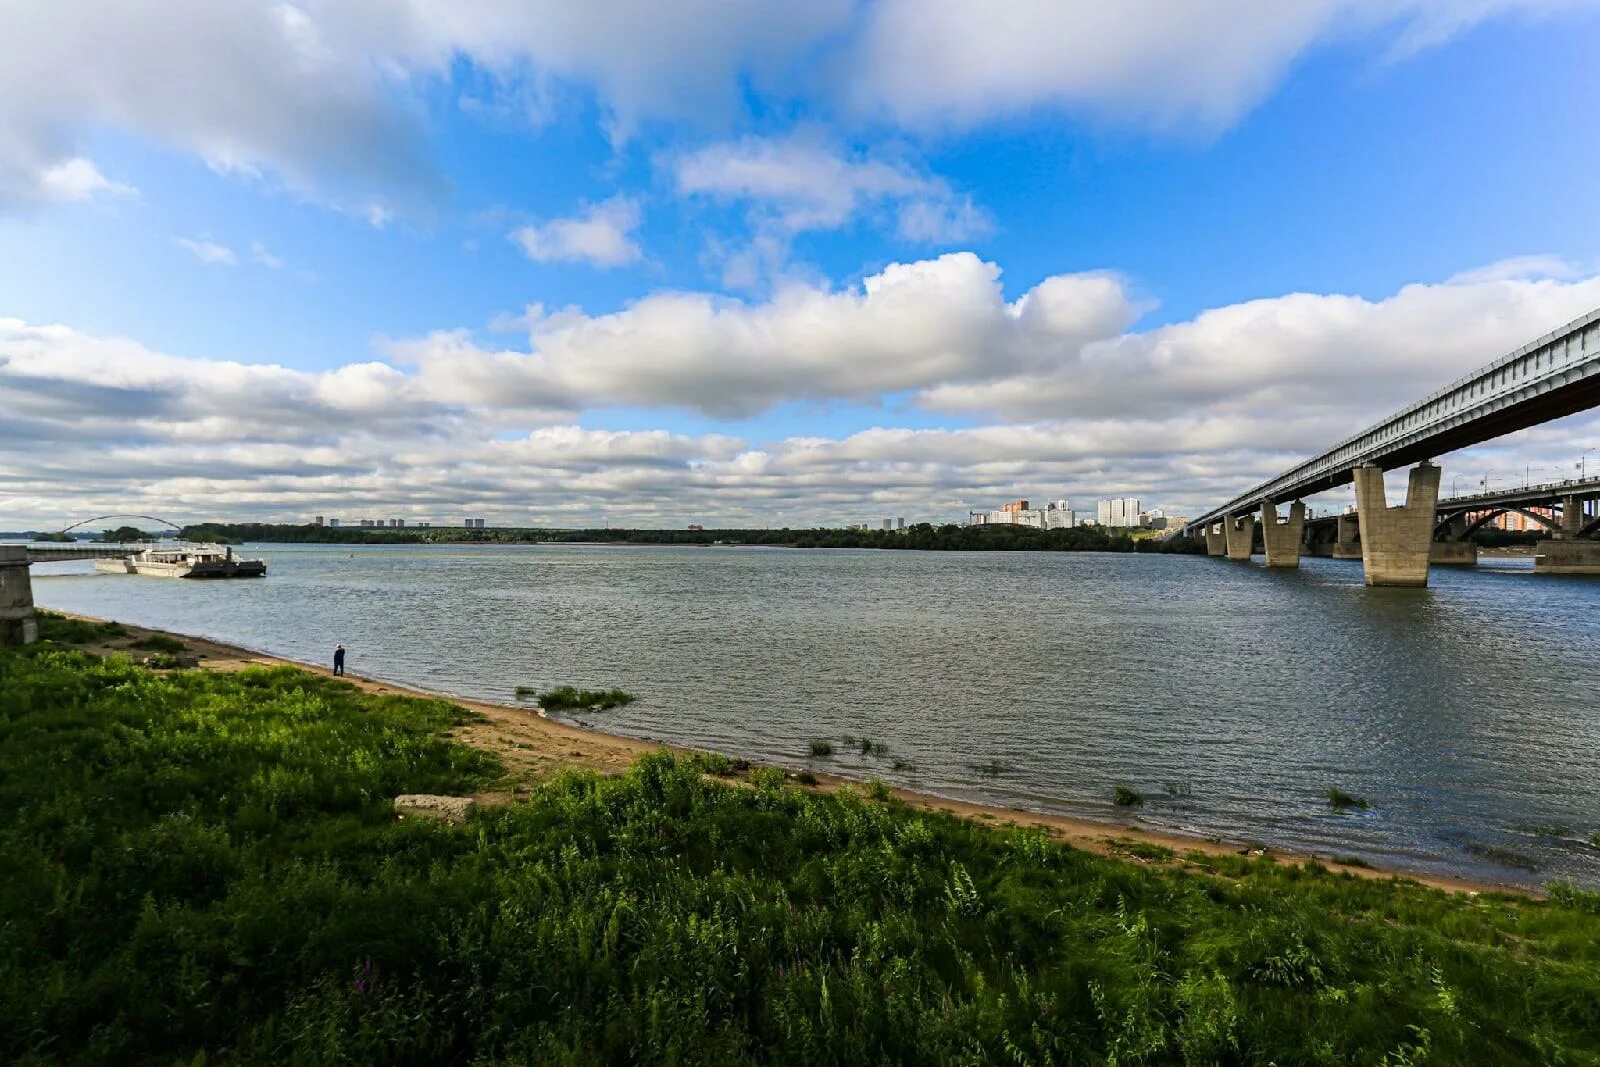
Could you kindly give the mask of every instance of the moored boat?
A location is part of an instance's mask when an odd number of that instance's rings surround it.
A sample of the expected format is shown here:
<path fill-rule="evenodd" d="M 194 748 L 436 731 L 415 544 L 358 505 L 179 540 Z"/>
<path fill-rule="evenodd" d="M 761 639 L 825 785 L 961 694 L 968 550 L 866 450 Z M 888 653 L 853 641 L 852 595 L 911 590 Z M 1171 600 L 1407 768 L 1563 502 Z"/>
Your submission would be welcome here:
<path fill-rule="evenodd" d="M 236 578 L 265 576 L 267 563 L 261 559 L 235 558 L 231 547 L 205 544 L 168 544 L 152 546 L 124 557 L 97 560 L 94 567 L 102 573 L 126 573 L 150 576 L 184 578 Z"/>

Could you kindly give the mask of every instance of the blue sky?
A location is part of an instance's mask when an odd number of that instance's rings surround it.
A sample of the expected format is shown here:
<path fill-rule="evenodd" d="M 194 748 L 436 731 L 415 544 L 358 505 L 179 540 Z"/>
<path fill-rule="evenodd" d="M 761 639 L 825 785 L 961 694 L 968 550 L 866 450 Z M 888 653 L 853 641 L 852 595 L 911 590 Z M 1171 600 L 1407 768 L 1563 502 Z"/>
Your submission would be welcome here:
<path fill-rule="evenodd" d="M 1288 14 L 1246 1 L 1193 6 L 1149 0 L 1110 20 L 1079 4 L 685 4 L 664 24 L 627 1 L 569 9 L 500 3 L 114 4 L 75 0 L 44 16 L 1 10 L 0 157 L 0 398 L 2 527 L 131 505 L 190 518 L 372 512 L 427 518 L 469 508 L 503 522 L 853 522 L 888 514 L 944 519 L 1009 498 L 1134 494 L 1175 511 L 1196 510 L 1600 302 L 1600 213 L 1593 211 L 1600 5 L 1572 0 L 1500 0 L 1464 5 L 1318 0 Z M 1596 436 L 1582 417 L 1449 460 L 1460 467 L 1558 465 Z M 30 63 L 64 72 L 42 84 Z"/>

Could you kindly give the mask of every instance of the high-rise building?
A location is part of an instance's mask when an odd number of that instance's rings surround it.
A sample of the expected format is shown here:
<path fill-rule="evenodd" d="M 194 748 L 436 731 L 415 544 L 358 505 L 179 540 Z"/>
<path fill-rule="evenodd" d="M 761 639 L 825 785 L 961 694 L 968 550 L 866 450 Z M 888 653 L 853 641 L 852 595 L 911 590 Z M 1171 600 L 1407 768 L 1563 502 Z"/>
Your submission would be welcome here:
<path fill-rule="evenodd" d="M 313 525 L 320 527 L 325 524 L 324 516 L 314 516 Z"/>
<path fill-rule="evenodd" d="M 905 529 L 906 521 L 904 517 L 897 517 L 896 522 L 896 529 Z"/>
<path fill-rule="evenodd" d="M 334 528 L 340 527 L 341 523 L 341 520 L 337 518 L 329 518 L 327 524 L 329 527 Z"/>
<path fill-rule="evenodd" d="M 1140 502 L 1138 498 L 1126 497 L 1097 501 L 1097 520 L 1101 526 L 1116 528 L 1136 527 L 1140 525 Z"/>

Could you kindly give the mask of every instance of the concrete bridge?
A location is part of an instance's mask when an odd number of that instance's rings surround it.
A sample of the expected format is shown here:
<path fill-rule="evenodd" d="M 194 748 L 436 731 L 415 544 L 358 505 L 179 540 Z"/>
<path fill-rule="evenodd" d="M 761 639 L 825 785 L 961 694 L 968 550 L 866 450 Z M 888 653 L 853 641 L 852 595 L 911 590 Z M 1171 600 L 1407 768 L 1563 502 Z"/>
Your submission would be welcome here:
<path fill-rule="evenodd" d="M 141 550 L 145 546 L 104 544 L 84 545 L 54 543 L 39 545 L 0 545 L 0 645 L 32 643 L 37 640 L 37 623 L 28 568 L 31 564 L 122 557 Z"/>
<path fill-rule="evenodd" d="M 1440 471 L 1429 458 L 1600 405 L 1600 313 L 1599 309 L 1519 348 L 1189 523 L 1183 533 L 1205 537 L 1209 553 L 1238 560 L 1251 558 L 1258 526 L 1269 567 L 1296 567 L 1307 541 L 1306 510 L 1301 498 L 1354 481 L 1357 501 L 1356 515 L 1335 517 L 1332 539 L 1322 530 L 1310 546 L 1331 543 L 1334 558 L 1354 552 L 1362 561 L 1368 586 L 1422 586 L 1435 556 L 1466 555 L 1466 549 L 1436 549 L 1436 544 L 1464 544 L 1467 516 L 1481 510 L 1530 509 L 1548 498 L 1501 500 L 1502 494 L 1448 498 L 1441 512 L 1439 494 Z M 1556 573 L 1600 573 L 1600 541 L 1592 540 L 1594 500 L 1600 491 L 1567 487 L 1554 501 L 1563 512 L 1562 526 L 1543 547 L 1535 569 Z M 1391 508 L 1385 496 L 1384 471 L 1412 464 L 1406 501 Z M 1279 505 L 1287 503 L 1287 515 L 1279 515 Z"/>

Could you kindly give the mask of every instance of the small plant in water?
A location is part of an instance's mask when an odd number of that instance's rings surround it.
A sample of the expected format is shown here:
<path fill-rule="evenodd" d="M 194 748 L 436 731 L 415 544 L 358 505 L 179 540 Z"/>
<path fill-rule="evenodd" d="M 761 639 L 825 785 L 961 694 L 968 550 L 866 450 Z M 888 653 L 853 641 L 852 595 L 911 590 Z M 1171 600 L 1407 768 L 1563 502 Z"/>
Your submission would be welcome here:
<path fill-rule="evenodd" d="M 1335 787 L 1330 787 L 1327 792 L 1328 802 L 1331 807 L 1336 810 L 1343 810 L 1352 808 L 1361 809 L 1369 809 L 1371 804 L 1365 799 L 1345 792 Z"/>
<path fill-rule="evenodd" d="M 801 785 L 812 786 L 819 784 L 819 780 L 815 774 L 809 771 L 800 771 L 794 775 L 795 780 Z"/>
<path fill-rule="evenodd" d="M 550 710 L 578 709 L 595 710 L 604 710 L 632 703 L 636 698 L 631 694 L 619 689 L 599 690 L 587 690 L 563 685 L 538 695 L 538 701 L 541 707 Z"/>
<path fill-rule="evenodd" d="M 861 755 L 872 755 L 878 757 L 883 757 L 887 755 L 888 749 L 886 744 L 872 741 L 866 738 L 862 738 L 859 743 Z"/>
<path fill-rule="evenodd" d="M 517 685 L 514 690 L 515 696 L 519 699 L 531 699 L 537 697 L 538 693 L 537 687 L 524 685 Z"/>
<path fill-rule="evenodd" d="M 991 760 L 983 764 L 968 765 L 976 772 L 986 777 L 998 777 L 1011 768 L 997 760 Z"/>
<path fill-rule="evenodd" d="M 1119 784 L 1115 787 L 1113 800 L 1117 806 L 1141 806 L 1144 801 L 1142 795 L 1128 786 Z"/>
<path fill-rule="evenodd" d="M 897 772 L 903 771 L 915 772 L 916 766 L 913 762 L 899 758 L 894 758 L 892 765 L 892 769 Z M 1600 838 L 1599 834 L 1596 838 Z"/>
<path fill-rule="evenodd" d="M 809 754 L 813 757 L 824 757 L 831 756 L 834 752 L 834 747 L 831 741 L 824 739 L 812 739 L 809 743 Z"/>

